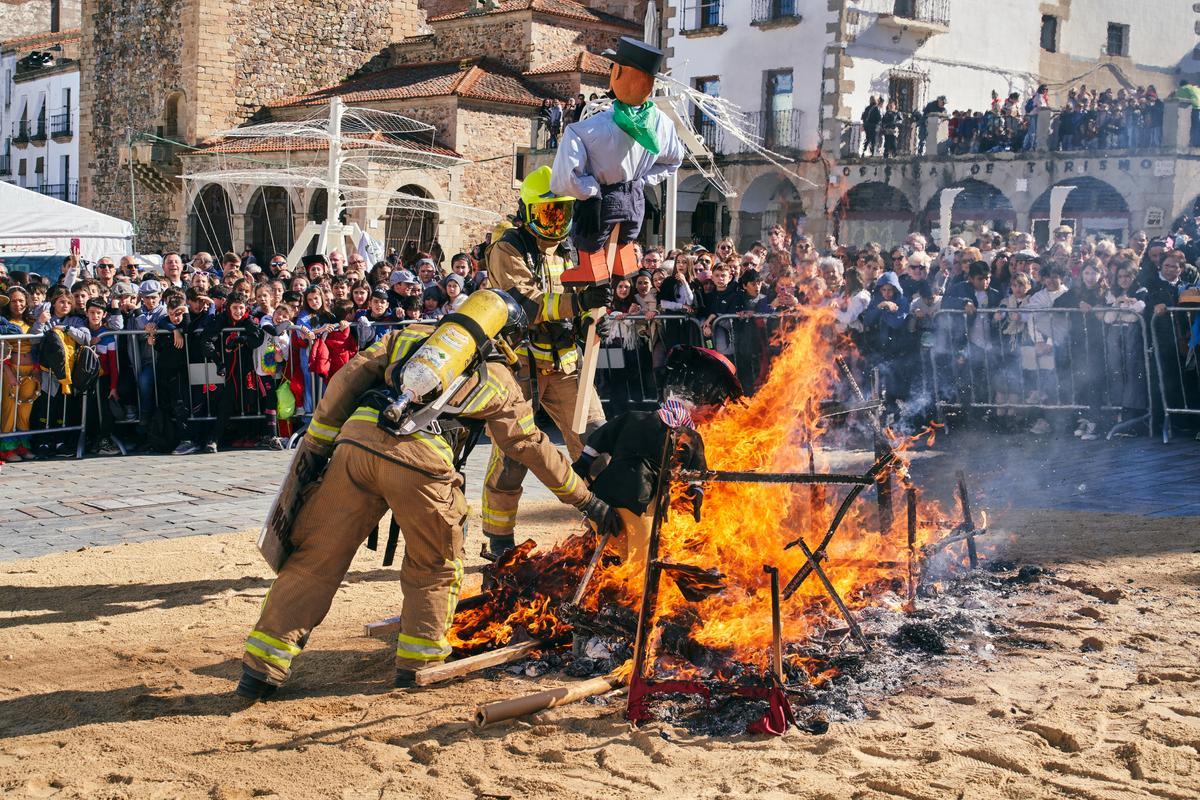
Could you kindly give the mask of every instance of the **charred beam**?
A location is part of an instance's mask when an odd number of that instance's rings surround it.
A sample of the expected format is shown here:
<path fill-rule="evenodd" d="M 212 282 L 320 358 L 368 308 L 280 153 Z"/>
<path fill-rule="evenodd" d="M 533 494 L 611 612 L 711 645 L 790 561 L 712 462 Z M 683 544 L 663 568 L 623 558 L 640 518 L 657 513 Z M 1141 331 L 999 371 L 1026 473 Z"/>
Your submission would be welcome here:
<path fill-rule="evenodd" d="M 715 470 L 704 471 L 681 471 L 679 478 L 684 481 L 743 483 L 815 484 L 871 485 L 875 479 L 862 476 L 845 474 L 780 473 L 766 472 Z"/>

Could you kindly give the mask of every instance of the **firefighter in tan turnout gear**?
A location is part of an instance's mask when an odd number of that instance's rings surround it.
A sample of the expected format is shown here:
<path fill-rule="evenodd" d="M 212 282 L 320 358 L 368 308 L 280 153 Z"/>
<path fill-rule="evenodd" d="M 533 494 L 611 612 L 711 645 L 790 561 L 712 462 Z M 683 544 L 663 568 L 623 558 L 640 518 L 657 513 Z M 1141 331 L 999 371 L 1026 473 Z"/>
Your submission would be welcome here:
<path fill-rule="evenodd" d="M 490 289 L 474 293 L 457 313 L 446 316 L 436 327 L 414 326 L 391 332 L 358 355 L 334 377 L 318 405 L 260 537 L 259 548 L 278 574 L 246 643 L 238 695 L 253 700 L 269 696 L 287 678 L 312 629 L 322 621 L 357 550 L 390 507 L 402 531 L 405 547 L 399 578 L 403 599 L 396 655 L 396 686 L 411 685 L 416 669 L 444 660 L 452 651 L 447 639 L 463 575 L 463 525 L 467 512 L 460 470 L 467 451 L 482 426 L 502 452 L 532 470 L 563 502 L 575 505 L 586 517 L 601 526 L 616 527 L 616 515 L 575 475 L 569 462 L 533 423 L 533 412 L 500 354 L 516 359 L 503 338 L 525 323 L 523 310 L 504 292 Z"/>
<path fill-rule="evenodd" d="M 592 392 L 586 434 L 604 424 L 604 414 L 594 387 L 579 387 L 576 318 L 586 314 L 587 309 L 607 307 L 611 302 L 610 286 L 591 286 L 577 292 L 565 292 L 560 277 L 569 264 L 559 253 L 560 244 L 570 231 L 574 198 L 555 196 L 550 189 L 551 168 L 543 166 L 525 178 L 520 191 L 519 211 L 520 225 L 510 229 L 488 247 L 486 258 L 489 286 L 507 291 L 522 306 L 529 320 L 528 347 L 518 352 L 517 382 L 528 400 L 536 390 L 539 406 L 545 409 L 558 427 L 572 459 L 579 456 L 584 444 L 570 426 L 579 390 Z M 484 487 L 482 503 L 482 527 L 494 556 L 514 546 L 514 529 L 526 466 L 493 444 Z"/>

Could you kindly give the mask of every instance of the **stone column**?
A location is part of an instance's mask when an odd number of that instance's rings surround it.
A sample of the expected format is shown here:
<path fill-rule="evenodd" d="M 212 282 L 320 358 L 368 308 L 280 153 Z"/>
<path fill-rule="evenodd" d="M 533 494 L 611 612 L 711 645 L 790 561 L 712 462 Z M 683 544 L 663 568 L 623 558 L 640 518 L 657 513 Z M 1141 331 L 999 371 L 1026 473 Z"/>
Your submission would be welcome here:
<path fill-rule="evenodd" d="M 937 155 L 939 151 L 939 146 L 942 140 L 942 124 L 945 119 L 945 115 L 938 113 L 931 113 L 924 120 L 926 138 L 924 151 L 926 155 Z"/>
<path fill-rule="evenodd" d="M 1173 99 L 1167 99 L 1164 103 L 1162 146 L 1171 149 L 1185 148 L 1190 146 L 1192 111 L 1192 105 Z"/>
<path fill-rule="evenodd" d="M 1035 149 L 1038 151 L 1044 151 L 1049 150 L 1051 125 L 1053 118 L 1053 114 L 1049 108 L 1041 108 L 1035 115 L 1036 134 Z"/>
<path fill-rule="evenodd" d="M 233 252 L 240 253 L 246 248 L 246 214 L 242 213 L 231 213 L 231 226 L 230 235 L 233 247 Z"/>

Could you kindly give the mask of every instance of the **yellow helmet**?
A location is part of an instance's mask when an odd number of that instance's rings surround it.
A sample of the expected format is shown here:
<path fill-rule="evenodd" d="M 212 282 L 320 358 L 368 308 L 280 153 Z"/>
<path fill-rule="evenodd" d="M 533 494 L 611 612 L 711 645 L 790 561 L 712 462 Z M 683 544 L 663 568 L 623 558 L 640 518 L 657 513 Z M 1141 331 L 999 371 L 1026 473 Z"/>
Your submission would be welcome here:
<path fill-rule="evenodd" d="M 574 198 L 566 196 L 556 196 L 550 189 L 551 169 L 547 166 L 542 166 L 528 175 L 522 183 L 520 191 L 520 216 L 525 225 L 539 238 L 555 241 L 563 240 L 569 233 L 573 214 Z"/>

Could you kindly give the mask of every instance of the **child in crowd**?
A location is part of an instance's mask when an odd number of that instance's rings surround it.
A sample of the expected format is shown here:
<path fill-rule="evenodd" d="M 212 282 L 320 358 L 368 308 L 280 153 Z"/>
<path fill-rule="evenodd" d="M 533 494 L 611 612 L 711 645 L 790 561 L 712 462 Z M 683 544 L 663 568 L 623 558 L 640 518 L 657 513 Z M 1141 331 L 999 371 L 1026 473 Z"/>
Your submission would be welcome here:
<path fill-rule="evenodd" d="M 354 326 L 355 309 L 352 301 L 347 298 L 333 301 L 332 312 L 337 322 L 325 336 L 324 340 L 329 353 L 329 379 L 356 355 L 359 349 Z"/>

